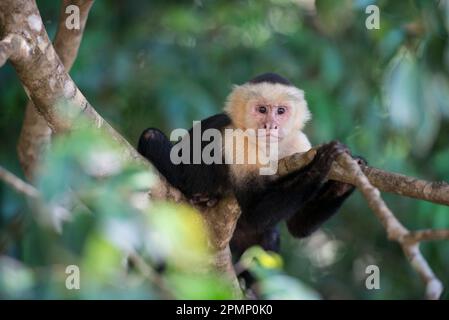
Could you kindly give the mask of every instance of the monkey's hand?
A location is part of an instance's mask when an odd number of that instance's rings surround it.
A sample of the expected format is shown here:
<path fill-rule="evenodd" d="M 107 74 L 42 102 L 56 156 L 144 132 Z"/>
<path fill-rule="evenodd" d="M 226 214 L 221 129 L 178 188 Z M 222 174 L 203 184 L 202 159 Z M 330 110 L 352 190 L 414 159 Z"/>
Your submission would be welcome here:
<path fill-rule="evenodd" d="M 330 180 L 325 184 L 327 184 L 325 188 L 322 188 L 326 191 L 323 194 L 324 197 L 330 197 L 328 196 L 337 197 L 345 196 L 350 194 L 354 191 L 355 187 L 353 185 L 346 183 L 343 182 Z M 358 164 L 362 166 L 366 166 L 367 162 L 363 157 L 359 156 L 352 156 L 353 159 L 357 161 Z M 349 151 L 345 151 L 348 152 L 349 154 Z"/>
<path fill-rule="evenodd" d="M 368 164 L 367 160 L 361 156 L 356 156 L 352 155 L 353 159 L 357 161 L 357 163 L 361 166 L 367 166 Z"/>
<path fill-rule="evenodd" d="M 320 180 L 324 182 L 330 171 L 332 164 L 341 154 L 350 152 L 347 146 L 337 141 L 333 141 L 323 145 L 317 149 L 317 153 L 312 161 L 306 168 L 310 175 L 311 175 L 315 178 Z"/>

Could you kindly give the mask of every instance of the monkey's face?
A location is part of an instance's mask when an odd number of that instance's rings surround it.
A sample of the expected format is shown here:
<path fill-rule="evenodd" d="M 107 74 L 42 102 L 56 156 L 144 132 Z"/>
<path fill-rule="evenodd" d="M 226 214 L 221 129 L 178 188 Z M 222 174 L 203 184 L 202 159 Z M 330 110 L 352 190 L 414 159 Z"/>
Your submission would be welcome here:
<path fill-rule="evenodd" d="M 271 101 L 263 99 L 250 99 L 247 104 L 247 123 L 248 127 L 255 130 L 260 135 L 264 135 L 270 138 L 270 140 L 275 139 L 279 140 L 283 138 L 288 134 L 289 120 L 292 116 L 292 106 L 290 102 L 284 101 Z"/>
<path fill-rule="evenodd" d="M 236 86 L 229 96 L 225 109 L 231 118 L 235 127 L 244 130 L 251 129 L 258 133 L 258 130 L 263 129 L 259 133 L 267 136 L 272 140 L 274 139 L 281 140 L 292 134 L 297 134 L 298 130 L 302 130 L 305 123 L 309 120 L 311 116 L 304 98 L 304 92 L 295 87 L 280 84 L 262 83 L 256 84 L 245 84 L 240 86 Z"/>

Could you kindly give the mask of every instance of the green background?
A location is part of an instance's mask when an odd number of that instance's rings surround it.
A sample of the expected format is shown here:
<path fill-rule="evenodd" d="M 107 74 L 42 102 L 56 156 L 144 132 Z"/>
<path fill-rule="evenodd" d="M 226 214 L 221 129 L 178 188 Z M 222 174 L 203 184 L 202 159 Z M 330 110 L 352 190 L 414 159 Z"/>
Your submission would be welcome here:
<path fill-rule="evenodd" d="M 372 166 L 430 180 L 449 180 L 449 41 L 449 1 L 406 0 L 402 1 L 320 1 L 316 0 L 316 12 L 306 11 L 301 0 L 241 1 L 214 0 L 206 1 L 134 1 L 96 1 L 92 7 L 79 53 L 71 73 L 76 84 L 99 113 L 134 145 L 143 129 L 150 126 L 157 127 L 168 133 L 175 128 L 190 128 L 193 121 L 219 112 L 233 84 L 241 84 L 257 74 L 269 71 L 280 73 L 305 91 L 313 118 L 305 130 L 314 145 L 336 139 L 348 145 L 355 154 L 363 155 Z M 423 297 L 424 286 L 404 257 L 399 246 L 387 240 L 385 232 L 358 192 L 345 204 L 340 213 L 311 238 L 303 240 L 292 239 L 285 231 L 282 236 L 282 255 L 284 262 L 284 273 L 313 288 L 325 299 L 411 299 Z M 84 240 L 91 230 L 85 218 L 79 218 L 59 237 L 31 222 L 11 235 L 10 226 L 20 217 L 31 215 L 35 208 L 4 184 L 0 184 L 0 236 L 11 238 L 0 252 L 23 262 L 25 266 L 45 274 L 58 253 L 50 254 L 50 242 L 64 240 L 66 245 L 84 257 L 90 253 L 82 249 Z M 0 164 L 23 178 L 17 157 L 16 148 L 26 103 L 26 96 L 11 64 L 6 64 L 0 71 Z M 392 195 L 385 195 L 385 200 L 400 220 L 411 229 L 449 227 L 449 210 L 445 207 Z M 449 242 L 422 243 L 423 253 L 445 285 L 449 287 Z M 53 284 L 35 285 L 31 276 L 25 272 L 24 289 L 4 289 L 1 296 L 42 298 L 63 296 Z M 58 1 L 38 1 L 44 23 L 51 37 L 56 32 L 59 10 Z M 379 265 L 381 278 L 381 290 L 366 290 L 365 285 L 365 267 L 371 264 Z M 128 295 L 117 289 L 92 288 L 91 293 L 80 297 L 149 297 L 137 290 Z M 365 7 L 375 3 L 380 9 L 380 30 L 367 30 Z M 66 176 L 66 166 L 56 166 L 51 169 L 54 176 Z M 82 149 L 73 138 L 64 153 Z M 89 254 L 96 256 L 105 249 L 99 245 Z"/>

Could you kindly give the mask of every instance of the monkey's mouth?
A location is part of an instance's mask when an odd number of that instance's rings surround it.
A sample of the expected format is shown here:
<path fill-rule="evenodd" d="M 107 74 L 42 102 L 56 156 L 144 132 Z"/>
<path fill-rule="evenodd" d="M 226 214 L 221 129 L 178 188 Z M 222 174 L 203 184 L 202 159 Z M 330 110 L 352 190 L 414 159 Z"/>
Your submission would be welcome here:
<path fill-rule="evenodd" d="M 276 131 L 268 131 L 264 134 L 261 134 L 257 136 L 260 138 L 264 138 L 264 137 L 270 140 L 278 140 L 282 139 L 282 134 Z"/>

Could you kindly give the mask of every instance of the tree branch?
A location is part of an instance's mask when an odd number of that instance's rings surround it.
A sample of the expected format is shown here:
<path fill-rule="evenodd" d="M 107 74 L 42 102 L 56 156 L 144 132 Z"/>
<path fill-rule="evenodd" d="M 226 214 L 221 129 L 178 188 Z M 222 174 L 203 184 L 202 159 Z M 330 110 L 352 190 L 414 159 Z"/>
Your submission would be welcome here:
<path fill-rule="evenodd" d="M 13 174 L 5 169 L 1 166 L 0 167 L 0 180 L 2 180 L 11 187 L 18 192 L 24 194 L 29 197 L 34 198 L 38 198 L 39 194 L 38 190 L 36 189 L 31 185 L 25 182 L 18 177 Z"/>
<path fill-rule="evenodd" d="M 11 59 L 12 64 L 16 71 L 28 96 L 35 106 L 38 112 L 45 120 L 54 133 L 65 132 L 75 128 L 76 121 L 81 114 L 85 115 L 88 121 L 94 126 L 118 142 L 122 149 L 121 156 L 126 160 L 144 165 L 150 169 L 151 165 L 131 145 L 100 116 L 81 93 L 65 70 L 54 48 L 50 42 L 34 0 L 1 0 L 0 5 L 0 22 L 2 29 L 5 33 L 18 33 L 27 35 L 27 41 L 32 49 L 29 59 Z M 215 257 L 211 264 L 228 277 L 235 289 L 236 297 L 240 297 L 241 293 L 233 267 L 228 244 L 231 237 L 240 212 L 234 198 L 228 201 L 224 201 L 215 208 L 199 209 L 212 237 L 209 244 L 215 252 Z M 186 200 L 178 191 L 169 185 L 161 175 L 159 180 L 150 191 L 151 195 L 180 202 Z M 28 18 L 32 17 L 33 24 L 28 23 Z M 221 230 L 219 226 L 225 227 Z"/>
<path fill-rule="evenodd" d="M 60 11 L 60 15 L 57 32 L 54 41 L 54 47 L 59 57 L 65 68 L 66 72 L 69 72 L 76 58 L 83 35 L 90 10 L 93 4 L 94 0 L 63 0 Z M 64 12 L 69 5 L 76 5 L 80 11 L 80 28 L 71 30 L 66 27 L 66 20 L 67 14 Z"/>
<path fill-rule="evenodd" d="M 427 230 L 412 231 L 410 232 L 405 237 L 405 241 L 412 242 L 417 242 L 435 240 L 449 240 L 449 230 L 446 229 L 442 230 L 435 230 L 429 229 Z"/>
<path fill-rule="evenodd" d="M 434 230 L 410 231 L 402 225 L 387 206 L 381 197 L 379 190 L 425 200 L 442 204 L 449 204 L 448 184 L 444 182 L 434 183 L 380 170 L 366 166 L 361 166 L 348 155 L 344 154 L 338 158 L 331 168 L 328 179 L 349 183 L 357 187 L 366 199 L 368 204 L 382 224 L 386 231 L 389 240 L 398 242 L 413 268 L 421 277 L 426 285 L 426 298 L 431 299 L 438 299 L 442 293 L 443 287 L 441 282 L 436 276 L 419 250 L 419 243 L 424 240 L 438 240 L 449 239 L 449 230 Z M 316 147 L 305 153 L 293 155 L 280 161 L 278 174 L 283 175 L 301 168 L 311 162 L 316 153 Z"/>
<path fill-rule="evenodd" d="M 28 52 L 24 55 L 12 53 L 7 44 L 3 46 L 4 57 L 8 56 L 20 79 L 30 99 L 49 126 L 55 132 L 62 132 L 73 129 L 79 115 L 84 114 L 90 123 L 114 139 L 121 145 L 122 155 L 125 159 L 150 166 L 127 141 L 100 116 L 81 93 L 65 70 L 63 65 L 48 37 L 35 2 L 31 0 L 1 0 L 0 5 L 0 20 L 1 28 L 5 34 L 22 36 L 20 52 Z M 332 168 L 329 178 L 354 184 L 359 188 L 366 198 L 370 206 L 385 228 L 390 239 L 398 242 L 414 268 L 424 280 L 427 286 L 427 298 L 438 298 L 442 289 L 441 283 L 437 279 L 419 251 L 418 244 L 422 240 L 446 238 L 445 232 L 430 233 L 426 231 L 410 232 L 396 219 L 381 198 L 377 187 L 382 190 L 444 204 L 449 204 L 448 186 L 444 183 L 431 183 L 367 167 L 362 170 L 351 158 L 342 156 Z M 233 233 L 240 211 L 234 196 L 221 200 L 215 208 L 198 208 L 201 212 L 210 233 L 210 245 L 217 251 L 213 264 L 230 278 L 238 291 L 238 283 L 233 269 L 228 245 Z M 160 177 L 159 181 L 151 191 L 152 197 L 182 201 L 186 201 L 179 191 L 168 185 L 164 178 Z M 293 171 L 311 161 L 316 151 L 312 150 L 304 155 L 294 155 L 280 162 L 279 173 Z"/>
<path fill-rule="evenodd" d="M 396 173 L 389 172 L 368 166 L 360 166 L 363 172 L 373 186 L 381 191 L 409 197 L 449 206 L 449 184 L 443 181 L 439 182 L 431 182 L 411 177 Z M 295 154 L 289 157 L 280 160 L 279 167 L 279 174 L 282 175 L 299 169 L 311 162 L 316 152 L 317 146 L 307 152 Z M 335 162 L 329 174 L 329 179 L 343 182 L 355 185 L 354 176 L 349 172 Z"/>
<path fill-rule="evenodd" d="M 35 105 L 38 111 L 45 119 L 54 132 L 64 132 L 73 128 L 76 121 L 82 113 L 90 123 L 116 140 L 123 148 L 122 158 L 149 165 L 128 142 L 103 119 L 89 103 L 66 72 L 62 63 L 49 40 L 38 10 L 35 1 L 19 0 L 2 0 L 0 4 L 0 21 L 5 33 L 17 33 L 26 34 L 27 40 L 31 48 L 31 52 L 29 59 L 11 59 L 12 64 L 16 71 L 29 97 Z M 31 18 L 33 24 L 27 23 Z"/>
<path fill-rule="evenodd" d="M 93 0 L 63 0 L 61 4 L 58 28 L 54 42 L 54 47 L 56 52 L 64 66 L 66 72 L 69 72 L 76 58 L 87 20 L 89 11 L 93 3 Z M 23 123 L 18 143 L 17 149 L 20 163 L 28 180 L 32 181 L 41 154 L 49 146 L 52 132 L 45 119 L 39 113 L 30 99 L 27 104 Z M 80 28 L 71 30 L 66 27 L 66 21 L 67 15 L 65 11 L 68 5 L 77 5 L 80 11 Z"/>
<path fill-rule="evenodd" d="M 422 255 L 419 249 L 419 237 L 413 236 L 407 228 L 404 227 L 394 215 L 381 198 L 379 190 L 372 185 L 356 161 L 351 158 L 351 156 L 345 154 L 338 157 L 338 164 L 342 166 L 346 170 L 348 174 L 353 176 L 355 186 L 357 187 L 367 200 L 368 204 L 381 222 L 387 233 L 389 239 L 398 242 L 413 268 L 422 278 L 426 285 L 426 297 L 429 299 L 438 299 L 442 293 L 443 287 L 441 281 L 437 278 L 425 259 Z M 413 241 L 410 241 L 411 234 Z"/>
<path fill-rule="evenodd" d="M 213 268 L 223 274 L 229 281 L 232 287 L 235 298 L 242 298 L 242 292 L 233 266 L 231 254 L 229 247 L 229 243 L 233 235 L 236 224 L 241 212 L 235 197 L 231 196 L 220 200 L 215 207 L 195 206 L 203 218 L 208 234 L 209 247 L 213 250 L 214 254 L 210 263 Z M 160 175 L 157 184 L 150 190 L 150 194 L 153 199 L 168 200 L 176 202 L 183 202 L 188 203 L 187 199 L 182 195 L 180 191 L 166 182 L 165 178 Z"/>
<path fill-rule="evenodd" d="M 0 41 L 0 67 L 4 65 L 8 59 L 26 59 L 29 55 L 29 47 L 26 42 L 24 38 L 19 35 L 15 34 L 8 34 L 4 39 Z"/>

